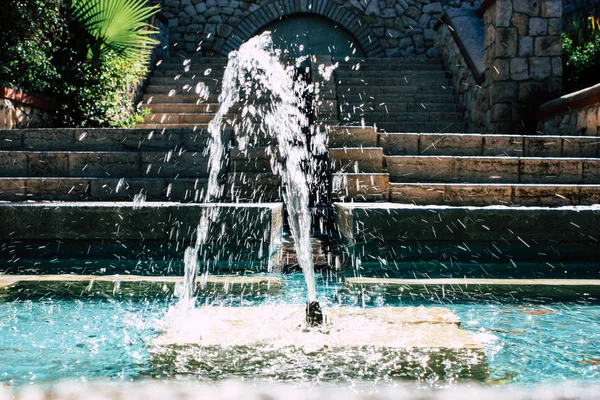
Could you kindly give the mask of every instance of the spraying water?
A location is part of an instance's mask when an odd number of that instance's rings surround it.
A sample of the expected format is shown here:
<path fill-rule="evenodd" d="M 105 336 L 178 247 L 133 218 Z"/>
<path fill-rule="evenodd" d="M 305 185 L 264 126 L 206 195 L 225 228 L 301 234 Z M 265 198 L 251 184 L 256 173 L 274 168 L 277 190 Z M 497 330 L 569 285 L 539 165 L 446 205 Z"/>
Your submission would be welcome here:
<path fill-rule="evenodd" d="M 266 148 L 273 172 L 281 176 L 284 189 L 283 197 L 288 211 L 288 221 L 295 243 L 299 265 L 303 271 L 307 286 L 309 304 L 316 301 L 315 281 L 311 247 L 311 217 L 309 209 L 309 189 L 313 178 L 310 172 L 313 168 L 311 153 L 321 153 L 325 151 L 324 136 L 317 127 L 309 127 L 309 119 L 303 110 L 307 109 L 305 94 L 313 89 L 309 82 L 295 78 L 295 68 L 300 67 L 306 58 L 296 60 L 296 65 L 284 66 L 281 61 L 284 54 L 273 47 L 270 32 L 253 38 L 230 54 L 222 85 L 222 91 L 219 97 L 220 108 L 209 126 L 210 140 L 208 149 L 209 157 L 209 181 L 205 199 L 207 203 L 220 198 L 223 193 L 219 178 L 224 158 L 224 147 L 222 141 L 222 134 L 226 124 L 232 125 L 239 150 L 246 151 L 250 147 L 259 147 L 265 144 L 276 144 Z M 208 238 L 210 225 L 218 216 L 218 207 L 205 207 L 199 224 L 195 246 L 187 249 L 185 256 L 185 280 L 179 295 L 183 302 L 192 301 L 198 267 L 198 255 Z M 238 118 L 226 120 L 233 105 L 242 103 Z M 306 129 L 313 129 L 310 150 L 307 144 Z"/>

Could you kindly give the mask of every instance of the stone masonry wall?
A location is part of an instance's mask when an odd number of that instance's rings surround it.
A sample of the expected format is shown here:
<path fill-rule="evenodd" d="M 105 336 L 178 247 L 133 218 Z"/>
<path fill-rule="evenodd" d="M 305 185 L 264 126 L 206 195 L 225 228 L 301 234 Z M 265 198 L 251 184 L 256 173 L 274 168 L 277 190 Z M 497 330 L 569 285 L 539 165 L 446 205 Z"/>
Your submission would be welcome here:
<path fill-rule="evenodd" d="M 27 95 L 11 84 L 4 82 L 0 82 L 0 130 L 5 129 L 39 128 L 52 127 L 53 123 L 49 110 L 53 105 L 46 100 Z"/>
<path fill-rule="evenodd" d="M 572 93 L 542 105 L 539 115 L 540 119 L 538 126 L 538 130 L 549 135 L 567 135 L 596 136 L 600 135 L 600 84 L 574 93 Z M 593 150 L 597 147 L 593 146 Z"/>
<path fill-rule="evenodd" d="M 561 0 L 540 0 L 534 1 L 512 0 L 496 0 L 483 10 L 485 37 L 485 81 L 483 85 L 487 92 L 486 101 L 489 105 L 488 117 L 484 119 L 491 133 L 521 133 L 535 130 L 535 113 L 541 104 L 560 95 L 562 91 L 562 44 L 561 40 L 563 4 Z"/>
<path fill-rule="evenodd" d="M 438 48 L 451 80 L 451 84 L 455 89 L 455 93 L 457 104 L 461 107 L 467 127 L 468 132 L 482 132 L 486 130 L 483 120 L 487 110 L 485 100 L 485 92 L 481 86 L 477 83 L 472 72 L 471 72 L 463 55 L 459 49 L 451 33 L 450 28 L 446 25 L 442 25 L 438 31 Z"/>
<path fill-rule="evenodd" d="M 433 27 L 445 9 L 466 3 L 475 4 L 477 0 L 275 0 L 151 0 L 161 5 L 163 14 L 169 21 L 171 54 L 198 55 L 225 55 L 255 34 L 266 25 L 286 15 L 297 13 L 312 13 L 324 16 L 349 30 L 364 47 L 367 55 L 376 57 L 389 56 L 436 56 L 435 39 Z"/>
<path fill-rule="evenodd" d="M 483 47 L 481 51 L 470 51 L 477 43 L 453 39 L 459 27 L 450 34 L 448 26 L 438 30 L 439 47 L 456 89 L 457 99 L 465 110 L 465 117 L 471 129 L 478 129 L 482 132 L 503 134 L 532 133 L 536 131 L 536 112 L 541 104 L 562 95 L 562 45 L 561 41 L 563 8 L 565 4 L 560 0 L 485 0 L 477 12 L 483 19 Z M 480 57 L 481 72 L 465 73 L 465 52 Z M 450 16 L 442 20 L 449 24 Z"/>

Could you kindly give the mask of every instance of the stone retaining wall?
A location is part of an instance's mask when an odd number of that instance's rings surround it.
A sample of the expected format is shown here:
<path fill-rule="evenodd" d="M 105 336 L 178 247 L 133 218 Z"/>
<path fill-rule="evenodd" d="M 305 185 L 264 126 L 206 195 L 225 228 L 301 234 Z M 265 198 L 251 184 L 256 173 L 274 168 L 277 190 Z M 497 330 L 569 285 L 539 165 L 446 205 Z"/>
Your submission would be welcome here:
<path fill-rule="evenodd" d="M 476 3 L 476 0 L 335 0 L 152 0 L 161 4 L 162 12 L 169 20 L 171 47 L 172 54 L 178 53 L 188 55 L 226 55 L 270 23 L 278 20 L 284 16 L 300 13 L 321 15 L 345 28 L 356 37 L 368 56 L 377 57 L 397 55 L 402 56 L 426 55 L 430 57 L 436 56 L 434 32 L 432 28 L 446 9 L 468 3 Z"/>
<path fill-rule="evenodd" d="M 11 129 L 32 128 L 53 127 L 53 122 L 49 111 L 55 106 L 47 100 L 26 94 L 13 85 L 5 82 L 0 82 L 0 129 Z"/>
<path fill-rule="evenodd" d="M 457 89 L 458 99 L 466 111 L 466 117 L 469 124 L 485 133 L 525 133 L 535 131 L 535 113 L 542 103 L 558 96 L 562 91 L 562 45 L 561 41 L 563 5 L 561 0 L 524 1 L 520 0 L 485 0 L 476 13 L 484 20 L 481 33 L 484 48 L 480 51 L 471 49 L 480 45 L 477 41 L 468 42 L 472 34 L 460 36 L 456 34 L 462 24 L 472 25 L 476 22 L 464 15 L 454 15 L 458 23 L 453 28 L 451 14 L 447 12 L 445 21 L 450 28 L 438 30 L 441 51 Z M 467 65 L 470 57 L 475 57 L 475 63 L 471 62 L 471 78 L 459 66 Z M 455 45 L 451 43 L 449 32 L 455 38 Z M 474 69 L 473 64 L 481 67 Z"/>
<path fill-rule="evenodd" d="M 542 105 L 538 114 L 538 130 L 548 135 L 571 135 L 594 136 L 600 135 L 600 84 L 566 95 Z"/>
<path fill-rule="evenodd" d="M 464 121 L 467 123 L 467 132 L 485 132 L 484 118 L 487 110 L 486 106 L 484 89 L 480 86 L 483 76 L 468 62 L 470 55 L 466 53 L 467 49 L 460 47 L 459 43 L 463 43 L 460 38 L 456 38 L 457 32 L 455 27 L 450 27 L 446 24 L 441 24 L 438 28 L 437 44 L 439 53 L 442 58 L 451 81 L 452 86 L 455 88 L 455 94 L 457 102 L 464 114 Z"/>

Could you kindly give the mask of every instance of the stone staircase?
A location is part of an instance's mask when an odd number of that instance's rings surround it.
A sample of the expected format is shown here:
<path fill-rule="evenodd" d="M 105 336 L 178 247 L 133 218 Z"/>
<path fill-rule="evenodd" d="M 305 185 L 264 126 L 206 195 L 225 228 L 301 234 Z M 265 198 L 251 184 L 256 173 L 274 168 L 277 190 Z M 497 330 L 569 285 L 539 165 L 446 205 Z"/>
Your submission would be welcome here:
<path fill-rule="evenodd" d="M 383 58 L 381 59 L 351 59 L 340 63 L 335 72 L 337 87 L 336 91 L 339 108 L 339 120 L 345 124 L 362 124 L 371 126 L 375 125 L 379 130 L 387 132 L 465 132 L 465 126 L 455 106 L 453 88 L 448 85 L 448 80 L 440 60 L 427 60 L 403 58 Z"/>
<path fill-rule="evenodd" d="M 528 135 L 487 135 L 467 133 L 454 101 L 453 87 L 448 86 L 440 61 L 409 59 L 350 59 L 340 63 L 331 82 L 321 82 L 317 122 L 328 133 L 333 202 L 361 204 L 352 213 L 360 225 L 363 210 L 375 210 L 388 216 L 387 204 L 393 203 L 395 219 L 405 221 L 404 215 L 419 215 L 418 220 L 423 222 L 429 214 L 418 214 L 413 207 L 421 207 L 427 212 L 441 215 L 440 206 L 460 208 L 464 206 L 487 215 L 484 206 L 522 206 L 528 209 L 509 214 L 517 220 L 528 213 L 529 207 L 589 206 L 600 203 L 600 142 L 595 137 Z M 226 58 L 205 58 L 189 62 L 178 59 L 164 60 L 154 72 L 144 95 L 145 106 L 151 111 L 145 122 L 136 129 L 49 129 L 0 131 L 0 201 L 39 203 L 41 207 L 56 206 L 62 201 L 80 204 L 95 202 L 187 202 L 201 202 L 207 180 L 206 129 L 218 106 L 218 96 Z M 222 177 L 226 190 L 224 202 L 272 202 L 281 200 L 281 181 L 271 173 L 265 142 L 241 152 L 231 129 L 226 129 L 223 138 L 229 149 Z M 416 261 L 423 260 L 421 248 L 434 249 L 432 259 L 450 257 L 441 244 L 422 243 L 438 240 L 427 230 L 405 234 L 421 238 L 411 245 Z M 394 236 L 399 225 L 389 226 L 390 236 L 400 243 L 394 252 L 403 253 L 404 237 Z M 561 221 L 576 221 L 570 215 L 580 211 L 560 210 Z M 456 228 L 455 216 L 465 211 L 455 210 L 444 216 Z M 235 118 L 240 107 L 233 107 L 230 117 Z M 595 233 L 590 229 L 589 238 L 576 239 L 593 241 Z M 543 221 L 554 217 L 549 213 L 535 221 Z M 585 249 L 594 249 L 595 244 L 585 242 Z M 448 251 L 464 246 L 451 244 Z M 514 237 L 527 238 L 522 232 Z M 574 226 L 582 226 L 579 218 Z M 539 242 L 551 243 L 543 237 Z"/>
<path fill-rule="evenodd" d="M 43 200 L 64 201 L 131 201 L 138 196 L 148 201 L 198 201 L 207 183 L 207 157 L 203 155 L 208 137 L 204 131 L 191 131 L 187 129 L 172 129 L 161 131 L 154 129 L 27 129 L 0 132 L 0 151 L 1 155 L 0 200 L 17 201 L 39 201 Z"/>

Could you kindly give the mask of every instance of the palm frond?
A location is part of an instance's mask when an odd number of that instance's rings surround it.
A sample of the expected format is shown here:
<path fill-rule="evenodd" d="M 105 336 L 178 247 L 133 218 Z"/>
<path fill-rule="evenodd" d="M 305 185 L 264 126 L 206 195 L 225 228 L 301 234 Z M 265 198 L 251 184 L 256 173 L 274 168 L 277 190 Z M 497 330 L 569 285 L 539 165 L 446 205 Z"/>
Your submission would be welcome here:
<path fill-rule="evenodd" d="M 151 48 L 159 42 L 150 36 L 158 33 L 156 28 L 145 22 L 160 10 L 158 5 L 149 6 L 146 0 L 72 0 L 73 15 L 90 34 L 94 42 L 89 44 L 88 59 L 92 61 L 98 60 L 109 52 L 113 52 L 122 57 L 147 57 Z"/>

